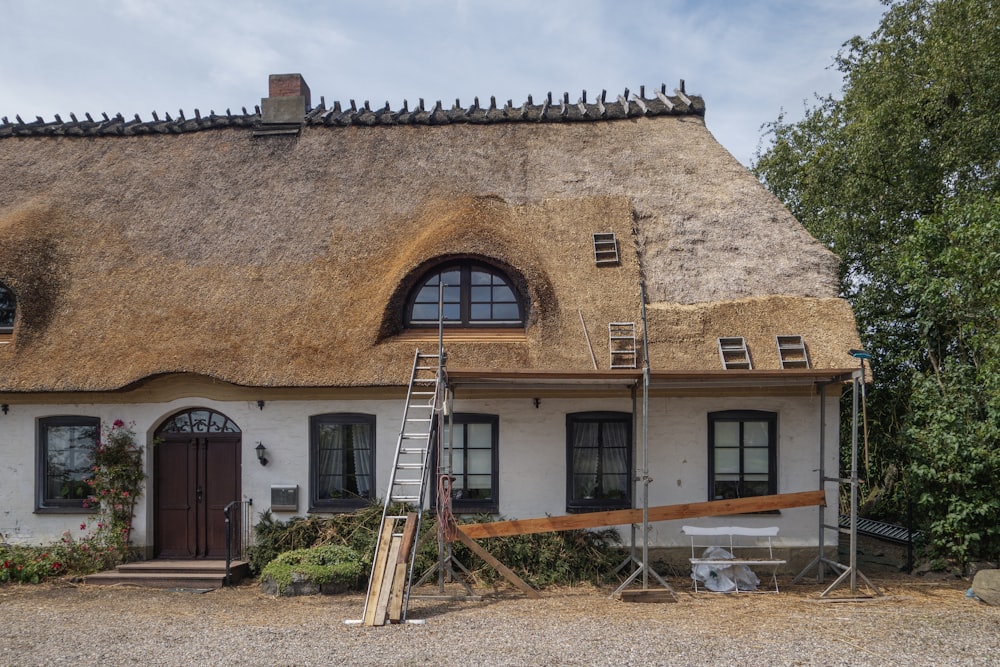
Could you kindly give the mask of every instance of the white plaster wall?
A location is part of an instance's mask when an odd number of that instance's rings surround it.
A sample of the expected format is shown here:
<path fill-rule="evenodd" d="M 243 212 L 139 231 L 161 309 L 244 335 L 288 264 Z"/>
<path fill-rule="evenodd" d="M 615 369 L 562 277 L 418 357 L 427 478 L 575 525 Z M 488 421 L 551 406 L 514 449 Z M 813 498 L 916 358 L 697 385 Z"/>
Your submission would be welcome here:
<path fill-rule="evenodd" d="M 77 531 L 86 514 L 34 514 L 36 425 L 38 418 L 61 415 L 98 416 L 105 424 L 117 419 L 135 423 L 136 434 L 148 444 L 160 422 L 177 411 L 195 407 L 210 408 L 225 414 L 242 429 L 243 498 L 252 498 L 255 514 L 269 508 L 271 484 L 298 484 L 300 515 L 307 513 L 309 493 L 309 416 L 332 411 L 376 414 L 376 461 L 378 494 L 383 496 L 400 426 L 402 403 L 398 400 L 358 400 L 268 401 L 261 410 L 254 401 L 222 401 L 193 397 L 161 403 L 136 404 L 12 405 L 8 415 L 0 415 L 0 530 L 6 541 L 40 543 L 58 540 L 64 530 Z M 649 432 L 650 506 L 707 501 L 707 412 L 719 410 L 764 410 L 778 412 L 778 492 L 816 490 L 818 483 L 819 398 L 762 397 L 758 398 L 650 398 Z M 566 415 L 571 412 L 614 410 L 632 412 L 630 398 L 542 399 L 536 409 L 532 398 L 458 399 L 454 403 L 454 411 L 496 414 L 500 417 L 499 481 L 500 513 L 508 518 L 527 518 L 566 514 Z M 780 526 L 783 546 L 816 545 L 819 521 L 817 508 L 782 510 L 780 514 L 750 515 L 696 520 L 701 525 L 747 524 Z M 134 538 L 138 546 L 152 545 L 152 489 L 150 483 L 137 508 Z M 827 397 L 827 476 L 837 476 L 837 397 Z M 678 522 L 653 523 L 649 543 L 656 546 L 684 546 Z M 826 524 L 836 524 L 836 488 L 829 484 Z M 267 447 L 268 466 L 259 466 L 254 449 L 259 441 Z M 641 420 L 634 463 L 641 470 Z M 275 512 L 275 517 L 286 521 L 296 512 Z M 641 506 L 641 486 L 636 486 L 636 507 Z M 146 452 L 146 473 L 151 476 L 150 457 Z M 827 531 L 827 544 L 835 542 L 835 533 Z M 623 537 L 628 540 L 629 528 L 621 527 Z"/>

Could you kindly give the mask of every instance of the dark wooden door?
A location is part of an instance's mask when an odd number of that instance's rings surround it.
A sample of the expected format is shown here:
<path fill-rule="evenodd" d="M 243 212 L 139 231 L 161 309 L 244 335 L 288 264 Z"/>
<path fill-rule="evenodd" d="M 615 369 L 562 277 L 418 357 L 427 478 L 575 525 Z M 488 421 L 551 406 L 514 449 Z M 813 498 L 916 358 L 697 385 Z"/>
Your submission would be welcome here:
<path fill-rule="evenodd" d="M 161 441 L 154 447 L 154 526 L 156 556 L 162 558 L 225 558 L 225 525 L 224 508 L 230 502 L 240 498 L 241 438 L 239 434 L 211 434 L 169 433 L 160 435 Z"/>

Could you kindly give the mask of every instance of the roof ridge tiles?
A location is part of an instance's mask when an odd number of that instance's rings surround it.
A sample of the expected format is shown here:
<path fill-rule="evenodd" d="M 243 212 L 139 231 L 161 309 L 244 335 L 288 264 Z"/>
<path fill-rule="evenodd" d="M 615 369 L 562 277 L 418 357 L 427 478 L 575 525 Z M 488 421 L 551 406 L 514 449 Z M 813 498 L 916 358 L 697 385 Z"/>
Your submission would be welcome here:
<path fill-rule="evenodd" d="M 470 106 L 462 106 L 459 99 L 447 110 L 439 100 L 430 108 L 425 108 L 423 98 L 413 109 L 405 99 L 401 108 L 393 110 L 388 100 L 383 108 L 372 109 L 367 101 L 360 108 L 352 99 L 349 108 L 337 101 L 327 108 L 324 100 L 316 107 L 307 110 L 302 125 L 343 127 L 352 125 L 375 126 L 471 124 L 589 122 L 628 119 L 640 116 L 660 116 L 705 115 L 705 104 L 700 96 L 687 94 L 683 88 L 675 89 L 672 96 L 666 94 L 666 86 L 662 85 L 648 98 L 643 85 L 638 94 L 625 89 L 624 94 L 615 96 L 613 103 L 607 103 L 606 90 L 590 102 L 585 90 L 576 103 L 569 102 L 569 92 L 565 93 L 555 102 L 550 91 L 541 104 L 535 104 L 531 95 L 518 107 L 509 99 L 504 106 L 498 107 L 495 96 L 491 97 L 489 107 L 482 106 L 477 96 Z M 241 114 L 232 114 L 228 108 L 225 115 L 211 113 L 203 117 L 196 108 L 193 118 L 186 118 L 182 109 L 176 118 L 165 112 L 163 120 L 153 110 L 151 120 L 141 120 L 139 114 L 128 120 L 120 112 L 111 118 L 105 112 L 100 120 L 94 120 L 88 112 L 81 121 L 72 112 L 68 121 L 56 113 L 51 123 L 38 116 L 35 121 L 26 122 L 17 114 L 13 122 L 5 116 L 0 119 L 0 137 L 55 136 L 83 137 L 102 136 L 130 136 L 156 134 L 176 134 L 223 128 L 254 128 L 262 124 L 259 105 L 251 113 L 243 106 Z"/>

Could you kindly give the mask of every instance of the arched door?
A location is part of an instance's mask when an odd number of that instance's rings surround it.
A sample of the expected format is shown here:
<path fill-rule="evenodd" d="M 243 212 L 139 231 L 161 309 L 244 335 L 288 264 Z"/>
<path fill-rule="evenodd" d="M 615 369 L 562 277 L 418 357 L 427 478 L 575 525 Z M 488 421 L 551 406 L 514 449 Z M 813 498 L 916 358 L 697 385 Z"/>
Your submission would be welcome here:
<path fill-rule="evenodd" d="M 228 503 L 241 498 L 241 432 L 237 425 L 221 413 L 208 409 L 195 408 L 178 413 L 167 419 L 156 432 L 158 442 L 154 448 L 154 552 L 158 558 L 225 558 L 226 531 L 224 509 Z"/>

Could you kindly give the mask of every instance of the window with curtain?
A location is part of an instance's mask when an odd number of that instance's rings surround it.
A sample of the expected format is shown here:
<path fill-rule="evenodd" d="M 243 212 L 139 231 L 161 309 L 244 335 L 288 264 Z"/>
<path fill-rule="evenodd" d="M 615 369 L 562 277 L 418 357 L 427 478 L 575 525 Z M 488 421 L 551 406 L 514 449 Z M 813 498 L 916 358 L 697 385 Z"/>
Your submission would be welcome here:
<path fill-rule="evenodd" d="M 38 422 L 36 497 L 36 510 L 43 512 L 93 512 L 84 506 L 84 502 L 89 495 L 91 487 L 86 480 L 91 477 L 92 453 L 100 438 L 100 419 L 92 417 L 68 416 L 41 418 Z"/>
<path fill-rule="evenodd" d="M 452 418 L 453 426 L 451 437 L 450 464 L 452 483 L 452 506 L 455 513 L 495 513 L 499 511 L 498 487 L 498 459 L 499 417 L 495 415 L 464 413 L 455 413 Z M 448 456 L 447 431 L 443 455 Z"/>
<path fill-rule="evenodd" d="M 375 420 L 374 415 L 348 413 L 336 413 L 313 416 L 310 420 L 310 447 L 311 509 L 317 511 L 337 511 L 352 510 L 365 505 L 374 498 Z"/>
<path fill-rule="evenodd" d="M 709 500 L 718 500 L 776 494 L 777 413 L 758 411 L 725 411 L 709 413 Z"/>
<path fill-rule="evenodd" d="M 588 412 L 567 414 L 567 512 L 580 511 L 631 508 L 632 488 L 632 415 L 628 413 L 612 412 Z"/>
<path fill-rule="evenodd" d="M 446 326 L 489 327 L 515 327 L 524 325 L 523 310 L 519 296 L 511 281 L 497 268 L 469 260 L 446 264 L 436 268 L 421 280 L 409 296 L 404 320 L 407 327 L 427 327 L 438 326 L 439 304 Z"/>

